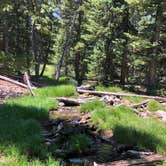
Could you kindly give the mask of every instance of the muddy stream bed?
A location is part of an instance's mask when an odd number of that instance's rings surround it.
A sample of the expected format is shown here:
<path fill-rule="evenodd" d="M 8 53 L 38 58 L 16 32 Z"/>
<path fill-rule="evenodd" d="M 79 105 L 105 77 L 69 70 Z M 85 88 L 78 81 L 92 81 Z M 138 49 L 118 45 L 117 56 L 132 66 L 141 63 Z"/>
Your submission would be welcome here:
<path fill-rule="evenodd" d="M 129 145 L 121 145 L 117 144 L 113 137 L 113 133 L 112 130 L 100 131 L 94 126 L 91 122 L 90 114 L 86 113 L 80 113 L 79 107 L 73 106 L 72 107 L 66 106 L 59 106 L 58 110 L 50 110 L 49 114 L 50 120 L 46 122 L 42 125 L 42 130 L 41 134 L 44 138 L 44 143 L 52 148 L 55 148 L 54 153 L 55 158 L 60 160 L 62 166 L 88 166 L 121 165 L 135 165 L 133 164 L 128 164 L 132 161 L 142 160 L 149 163 L 148 158 L 153 161 L 156 157 L 154 153 L 144 150 L 142 151 L 136 147 Z M 156 165 L 156 161 L 152 162 L 150 160 L 150 165 Z M 128 162 L 124 164 L 120 162 Z M 144 165 L 149 165 L 148 163 Z"/>

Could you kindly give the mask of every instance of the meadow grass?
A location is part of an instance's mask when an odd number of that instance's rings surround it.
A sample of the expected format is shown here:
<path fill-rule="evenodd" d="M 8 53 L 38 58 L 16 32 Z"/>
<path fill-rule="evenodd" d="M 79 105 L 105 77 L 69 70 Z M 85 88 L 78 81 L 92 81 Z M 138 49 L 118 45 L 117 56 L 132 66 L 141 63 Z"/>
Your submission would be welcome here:
<path fill-rule="evenodd" d="M 76 95 L 76 88 L 75 90 L 74 86 L 70 85 L 60 85 L 58 86 L 46 87 L 38 89 L 37 89 L 34 91 L 37 95 L 45 97 L 57 97 L 62 96 L 60 97 L 68 96 L 72 96 Z"/>
<path fill-rule="evenodd" d="M 89 101 L 85 103 L 81 104 L 80 109 L 81 112 L 89 112 L 94 110 L 98 108 L 104 108 L 106 105 L 104 102 L 96 100 L 92 100 L 94 101 Z"/>
<path fill-rule="evenodd" d="M 137 146 L 144 149 L 149 149 L 156 152 L 166 154 L 166 128 L 165 124 L 157 120 L 151 118 L 145 119 L 139 117 L 133 113 L 131 108 L 124 106 L 119 106 L 121 107 L 117 107 L 110 109 L 98 109 L 93 111 L 92 114 L 92 122 L 100 129 L 112 129 L 113 131 L 115 140 L 119 143 L 129 144 Z"/>
<path fill-rule="evenodd" d="M 0 162 L 1 165 L 6 166 L 14 165 L 19 166 L 19 165 L 24 166 L 30 165 L 35 166 L 40 166 L 49 165 L 47 166 L 55 165 L 55 166 L 60 164 L 51 157 L 50 157 L 53 151 L 54 147 L 49 147 L 43 143 L 43 139 L 40 135 L 41 129 L 41 122 L 48 119 L 48 111 L 52 108 L 58 108 L 58 101 L 49 99 L 48 96 L 54 95 L 57 96 L 62 92 L 63 95 L 70 95 L 74 93 L 74 89 L 71 88 L 71 86 L 59 86 L 55 87 L 50 87 L 48 91 L 44 88 L 39 90 L 41 95 L 34 97 L 28 96 L 9 99 L 6 104 L 0 106 L 0 154 L 5 157 L 2 163 Z M 60 91 L 57 90 L 57 88 L 60 88 Z M 65 88 L 63 93 L 62 90 L 63 88 Z M 69 87 L 69 91 L 67 91 L 68 87 Z"/>
<path fill-rule="evenodd" d="M 148 103 L 147 108 L 150 112 L 151 111 L 163 110 L 166 111 L 166 107 L 161 105 L 160 103 L 155 100 L 152 100 Z"/>
<path fill-rule="evenodd" d="M 139 97 L 134 97 L 128 96 L 124 96 L 123 99 L 126 99 L 133 103 L 139 103 L 145 100 L 145 98 Z"/>
<path fill-rule="evenodd" d="M 107 87 L 100 85 L 99 85 L 95 87 L 95 90 L 99 91 L 103 91 L 114 92 L 121 92 L 125 93 L 128 92 L 124 90 L 120 87 L 116 86 L 111 86 Z"/>

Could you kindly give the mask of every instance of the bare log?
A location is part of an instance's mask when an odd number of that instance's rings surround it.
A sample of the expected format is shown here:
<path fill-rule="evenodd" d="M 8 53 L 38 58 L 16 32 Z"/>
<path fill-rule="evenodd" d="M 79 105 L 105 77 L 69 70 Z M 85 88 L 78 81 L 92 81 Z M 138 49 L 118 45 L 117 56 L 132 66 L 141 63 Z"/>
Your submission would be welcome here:
<path fill-rule="evenodd" d="M 147 105 L 150 101 L 149 99 L 144 101 L 143 102 L 131 105 L 131 107 L 136 108 Z"/>
<path fill-rule="evenodd" d="M 102 164 L 94 163 L 94 166 L 121 166 L 119 165 L 128 166 L 135 166 L 137 165 L 146 166 L 150 165 L 149 166 L 155 165 L 164 161 L 165 159 L 166 161 L 166 157 L 161 155 L 155 154 L 151 155 L 147 156 L 149 155 L 146 156 L 145 154 L 141 159 L 135 159 L 121 160 L 113 162 Z"/>
<path fill-rule="evenodd" d="M 29 76 L 27 72 L 25 72 L 24 77 L 23 76 L 24 80 L 24 81 L 27 85 L 27 89 L 28 88 L 32 96 L 36 96 L 34 92 L 32 91 L 32 87 L 30 81 Z"/>
<path fill-rule="evenodd" d="M 81 99 L 80 98 L 78 99 L 63 97 L 58 97 L 56 98 L 59 102 L 63 102 L 66 106 L 79 106 L 79 105 L 93 99 L 95 98 L 91 98 Z M 53 99 L 55 98 L 50 98 Z"/>
<path fill-rule="evenodd" d="M 144 98 L 158 100 L 156 101 L 162 102 L 166 102 L 166 98 L 155 96 L 140 95 L 134 94 L 120 93 L 111 92 L 99 91 L 84 90 L 78 88 L 77 91 L 79 93 L 87 93 L 93 95 L 101 96 L 106 95 L 112 95 L 119 96 L 124 97 L 122 96 L 136 97 L 140 97 Z"/>
<path fill-rule="evenodd" d="M 24 88 L 28 88 L 28 86 L 27 85 L 14 80 L 4 76 L 0 75 L 0 79 L 1 79 L 14 84 L 20 86 Z"/>

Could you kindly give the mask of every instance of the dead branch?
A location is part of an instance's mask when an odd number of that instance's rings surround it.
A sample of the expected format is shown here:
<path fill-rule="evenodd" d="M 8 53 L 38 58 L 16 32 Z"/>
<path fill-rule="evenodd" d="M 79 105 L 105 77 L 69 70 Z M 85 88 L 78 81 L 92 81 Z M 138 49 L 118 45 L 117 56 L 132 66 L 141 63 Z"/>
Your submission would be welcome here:
<path fill-rule="evenodd" d="M 150 101 L 149 99 L 144 101 L 143 102 L 131 105 L 131 107 L 136 108 L 147 105 Z"/>
<path fill-rule="evenodd" d="M 166 161 L 166 157 L 161 155 L 155 154 L 147 156 L 145 155 L 143 158 L 139 159 L 135 159 L 121 160 L 113 162 L 102 164 L 100 164 L 94 163 L 94 166 L 119 166 L 121 165 L 126 166 L 130 166 L 143 165 L 141 166 L 145 165 L 143 166 L 147 165 L 145 166 L 155 165 L 164 161 L 165 159 Z"/>
<path fill-rule="evenodd" d="M 62 102 L 67 106 L 79 106 L 79 105 L 95 98 L 78 99 L 63 97 L 56 97 L 58 98 L 54 98 L 56 99 L 60 102 Z M 52 99 L 54 99 L 53 97 Z"/>
<path fill-rule="evenodd" d="M 106 95 L 112 95 L 119 96 L 124 97 L 122 96 L 135 97 L 140 97 L 144 98 L 158 100 L 156 101 L 162 102 L 166 102 L 166 98 L 155 96 L 140 95 L 134 94 L 120 93 L 110 92 L 98 91 L 84 90 L 78 88 L 77 91 L 79 93 L 87 93 L 93 95 L 101 96 Z"/>
<path fill-rule="evenodd" d="M 1 79 L 14 84 L 20 86 L 24 88 L 27 88 L 27 85 L 14 80 L 4 76 L 0 75 L 0 79 Z"/>
<path fill-rule="evenodd" d="M 30 81 L 29 76 L 27 72 L 25 72 L 24 75 L 23 79 L 26 84 L 27 84 L 27 88 L 28 88 L 32 96 L 36 96 L 34 92 L 32 91 L 32 87 Z"/>

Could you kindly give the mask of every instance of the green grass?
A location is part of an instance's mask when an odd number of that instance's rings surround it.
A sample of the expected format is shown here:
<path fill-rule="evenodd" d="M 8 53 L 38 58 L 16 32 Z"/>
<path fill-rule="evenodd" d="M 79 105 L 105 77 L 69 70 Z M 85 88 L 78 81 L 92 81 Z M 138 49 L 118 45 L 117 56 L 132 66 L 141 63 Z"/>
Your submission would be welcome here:
<path fill-rule="evenodd" d="M 166 107 L 162 106 L 160 103 L 155 100 L 152 100 L 148 103 L 147 108 L 150 112 L 151 111 L 163 110 L 166 111 Z"/>
<path fill-rule="evenodd" d="M 81 112 L 89 112 L 94 110 L 98 108 L 104 108 L 106 105 L 104 102 L 96 100 L 92 101 L 91 101 L 81 104 L 80 109 Z"/>
<path fill-rule="evenodd" d="M 69 147 L 70 145 L 69 150 L 70 148 L 73 152 L 74 151 L 78 153 L 81 153 L 87 149 L 90 144 L 90 140 L 88 136 L 84 134 L 76 134 L 69 137 Z"/>
<path fill-rule="evenodd" d="M 62 96 L 60 97 L 68 96 L 72 96 L 76 95 L 76 91 L 74 87 L 75 86 L 69 85 L 58 85 L 60 86 L 46 87 L 38 89 L 37 89 L 34 91 L 37 95 L 45 97 L 57 97 Z"/>
<path fill-rule="evenodd" d="M 140 97 L 134 97 L 126 96 L 122 98 L 125 99 L 126 99 L 133 103 L 139 103 L 145 100 L 144 98 Z"/>
<path fill-rule="evenodd" d="M 98 109 L 92 112 L 92 122 L 100 129 L 112 129 L 114 133 L 114 136 L 115 140 L 119 143 L 130 144 L 140 147 L 138 148 L 149 149 L 153 151 L 166 154 L 166 128 L 165 124 L 161 122 L 151 118 L 147 119 L 142 119 L 144 118 L 139 117 L 133 113 L 131 108 L 124 106 L 119 106 L 121 107 L 117 107 L 110 109 Z"/>
<path fill-rule="evenodd" d="M 166 159 L 162 164 L 158 164 L 157 166 L 166 166 Z"/>
<path fill-rule="evenodd" d="M 0 105 L 0 155 L 5 156 L 5 158 L 2 164 L 0 160 L 0 165 L 7 166 L 13 165 L 20 166 L 18 165 L 25 166 L 29 165 L 36 166 L 43 166 L 47 165 L 49 166 L 56 165 L 60 165 L 51 157 L 50 157 L 53 151 L 54 147 L 49 147 L 43 143 L 43 139 L 40 135 L 41 127 L 40 123 L 44 120 L 48 119 L 48 113 L 49 109 L 53 108 L 57 108 L 58 104 L 57 100 L 51 100 L 47 98 L 47 95 L 33 97 L 29 96 L 9 99 L 5 105 Z M 58 96 L 60 92 L 58 90 L 53 93 Z M 39 93 L 44 94 L 45 90 L 41 89 Z M 49 90 L 51 94 L 51 89 L 49 89 Z M 67 96 L 70 93 L 66 93 Z"/>
<path fill-rule="evenodd" d="M 111 86 L 107 87 L 100 85 L 99 85 L 95 87 L 95 90 L 99 91 L 103 91 L 114 92 L 125 92 L 123 93 L 127 92 L 120 87 L 116 86 Z"/>

